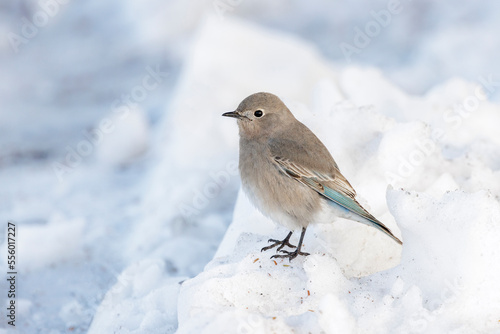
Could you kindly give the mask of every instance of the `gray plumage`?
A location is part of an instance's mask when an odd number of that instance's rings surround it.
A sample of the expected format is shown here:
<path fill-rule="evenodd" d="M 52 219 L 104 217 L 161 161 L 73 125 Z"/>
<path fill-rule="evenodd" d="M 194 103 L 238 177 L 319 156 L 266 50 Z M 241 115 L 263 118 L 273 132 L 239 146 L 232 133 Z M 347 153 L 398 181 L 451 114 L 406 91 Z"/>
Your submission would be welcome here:
<path fill-rule="evenodd" d="M 222 116 L 237 117 L 240 137 L 240 153 L 239 166 L 243 189 L 253 204 L 267 217 L 291 230 L 284 240 L 269 240 L 275 243 L 262 249 L 266 250 L 278 246 L 278 251 L 285 253 L 272 256 L 292 259 L 299 255 L 309 255 L 301 251 L 301 245 L 307 226 L 315 222 L 326 222 L 334 216 L 340 216 L 372 226 L 383 232 L 401 245 L 400 240 L 394 236 L 390 230 L 361 206 L 355 199 L 356 192 L 342 174 L 328 150 L 309 128 L 297 120 L 281 100 L 275 95 L 268 93 L 256 93 L 243 100 L 235 111 L 223 114 Z M 288 242 L 293 230 L 302 228 L 302 232 L 299 244 L 294 251 L 283 251 L 283 246 L 295 247 Z"/>

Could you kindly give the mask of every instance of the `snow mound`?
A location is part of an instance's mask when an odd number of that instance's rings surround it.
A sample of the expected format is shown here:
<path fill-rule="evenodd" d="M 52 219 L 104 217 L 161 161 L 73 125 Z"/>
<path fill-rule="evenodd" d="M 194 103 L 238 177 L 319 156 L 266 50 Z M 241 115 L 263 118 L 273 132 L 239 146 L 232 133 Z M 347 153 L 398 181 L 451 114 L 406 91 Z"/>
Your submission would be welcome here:
<path fill-rule="evenodd" d="M 499 164 L 491 155 L 500 137 L 488 127 L 492 119 L 499 121 L 500 107 L 490 103 L 480 92 L 483 87 L 457 79 L 451 80 L 422 98 L 409 96 L 387 81 L 381 73 L 372 69 L 348 68 L 338 73 L 319 57 L 309 58 L 305 66 L 300 43 L 289 39 L 267 34 L 234 22 L 209 22 L 199 38 L 194 58 L 187 69 L 185 80 L 197 74 L 210 73 L 217 79 L 217 44 L 231 41 L 231 36 L 237 32 L 246 42 L 240 54 L 237 47 L 222 60 L 257 71 L 269 63 L 258 56 L 250 59 L 246 51 L 253 50 L 280 52 L 278 40 L 287 42 L 287 57 L 282 68 L 288 75 L 272 76 L 279 81 L 275 90 L 267 79 L 252 90 L 238 89 L 242 85 L 228 77 L 215 84 L 234 108 L 241 99 L 256 91 L 269 90 L 281 96 L 300 120 L 310 127 L 329 148 L 343 172 L 357 190 L 362 202 L 397 234 L 400 227 L 404 244 L 403 249 L 374 229 L 341 219 L 329 225 L 316 225 L 309 228 L 304 245 L 310 256 L 292 261 L 268 259 L 274 251 L 260 252 L 270 238 L 283 238 L 288 231 L 274 225 L 254 209 L 243 194 L 238 195 L 233 220 L 214 258 L 199 275 L 183 283 L 178 298 L 179 333 L 208 332 L 308 332 L 345 333 L 414 332 L 441 333 L 453 330 L 460 333 L 499 331 L 500 296 L 496 287 L 499 278 L 500 245 L 494 240 L 500 231 Z M 222 131 L 235 131 L 236 125 L 215 119 L 219 114 L 205 110 L 204 117 Z M 302 80 L 294 79 L 310 67 L 329 69 L 329 75 Z M 237 135 L 232 132 L 221 146 L 236 158 Z M 178 122 L 188 115 L 174 110 Z M 465 110 L 474 98 L 475 110 Z M 255 81 L 250 73 L 250 80 L 244 82 L 245 88 Z M 293 69 L 285 68 L 287 61 L 294 61 Z M 195 132 L 208 131 L 206 123 Z M 414 121 L 416 114 L 423 121 Z"/>
<path fill-rule="evenodd" d="M 500 247 L 496 239 L 500 231 L 500 203 L 489 192 L 481 191 L 472 194 L 459 191 L 450 192 L 437 199 L 425 193 L 389 190 L 387 196 L 389 209 L 401 226 L 404 245 L 400 264 L 391 269 L 359 278 L 348 277 L 338 258 L 344 254 L 332 252 L 327 248 L 314 250 L 320 236 L 307 239 L 304 249 L 313 255 L 289 261 L 268 259 L 272 251 L 262 253 L 258 250 L 265 245 L 268 237 L 280 237 L 279 233 L 264 235 L 256 231 L 236 233 L 232 226 L 218 254 L 201 275 L 183 283 L 179 297 L 179 333 L 197 332 L 205 328 L 209 332 L 220 330 L 228 332 L 301 332 L 305 331 L 333 333 L 338 331 L 348 333 L 410 332 L 441 333 L 456 329 L 458 333 L 499 331 L 498 317 L 500 294 L 496 287 L 500 276 L 500 271 L 496 265 L 500 259 Z M 349 247 L 350 254 L 363 263 L 366 256 L 363 248 Z M 233 243 L 232 254 L 221 249 L 231 250 L 225 242 Z M 382 257 L 372 261 L 382 262 L 387 261 Z"/>
<path fill-rule="evenodd" d="M 117 282 L 107 293 L 97 311 L 88 333 L 112 333 L 116 332 L 141 333 L 159 332 L 164 333 L 174 333 L 177 319 L 176 299 L 180 285 L 178 278 L 170 278 L 165 275 L 165 263 L 159 260 L 147 259 L 140 262 L 133 264 L 122 272 L 118 278 Z"/>

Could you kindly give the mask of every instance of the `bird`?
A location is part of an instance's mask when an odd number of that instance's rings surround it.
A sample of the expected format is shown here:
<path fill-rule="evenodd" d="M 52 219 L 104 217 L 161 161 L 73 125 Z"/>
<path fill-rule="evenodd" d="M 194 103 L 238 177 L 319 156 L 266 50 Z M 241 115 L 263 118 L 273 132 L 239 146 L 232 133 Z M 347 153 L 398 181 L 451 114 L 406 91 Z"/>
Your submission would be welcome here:
<path fill-rule="evenodd" d="M 289 233 L 283 240 L 269 239 L 270 245 L 262 248 L 261 252 L 277 247 L 276 252 L 271 258 L 288 258 L 290 262 L 299 255 L 306 256 L 311 254 L 302 251 L 303 240 L 309 224 L 334 220 L 336 216 L 348 219 L 374 227 L 402 246 L 402 242 L 388 228 L 365 209 L 361 205 L 356 199 L 356 191 L 342 174 L 337 164 L 326 147 L 308 127 L 296 119 L 292 113 L 279 97 L 271 93 L 259 92 L 246 97 L 234 111 L 226 112 L 221 116 L 236 118 L 239 131 L 239 167 L 242 189 L 255 207 L 274 222 L 289 229 Z M 289 240 L 296 229 L 301 229 L 301 233 L 297 246 L 293 245 Z"/>

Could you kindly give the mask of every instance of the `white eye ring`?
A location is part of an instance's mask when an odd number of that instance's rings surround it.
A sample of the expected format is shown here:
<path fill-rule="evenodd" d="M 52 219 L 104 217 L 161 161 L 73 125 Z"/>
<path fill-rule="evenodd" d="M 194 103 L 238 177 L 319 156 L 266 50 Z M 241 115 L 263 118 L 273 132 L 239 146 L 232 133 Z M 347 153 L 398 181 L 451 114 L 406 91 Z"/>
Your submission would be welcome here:
<path fill-rule="evenodd" d="M 259 109 L 255 111 L 254 111 L 253 115 L 258 118 L 262 117 L 264 115 L 264 111 L 260 109 Z"/>

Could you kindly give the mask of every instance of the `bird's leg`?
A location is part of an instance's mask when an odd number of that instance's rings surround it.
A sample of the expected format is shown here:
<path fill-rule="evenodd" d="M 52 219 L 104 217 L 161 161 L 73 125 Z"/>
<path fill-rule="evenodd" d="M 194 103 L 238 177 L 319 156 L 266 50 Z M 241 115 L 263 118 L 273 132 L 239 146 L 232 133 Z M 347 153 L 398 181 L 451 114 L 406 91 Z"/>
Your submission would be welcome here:
<path fill-rule="evenodd" d="M 271 258 L 288 258 L 289 260 L 290 261 L 299 255 L 306 256 L 310 255 L 309 253 L 301 252 L 301 249 L 304 237 L 306 232 L 306 228 L 304 226 L 302 230 L 302 231 L 298 245 L 295 250 L 296 251 L 291 252 L 287 251 L 280 251 L 287 254 L 282 255 L 280 254 L 273 255 Z"/>
<path fill-rule="evenodd" d="M 290 231 L 286 238 L 283 240 L 269 239 L 268 242 L 273 242 L 273 244 L 269 246 L 262 248 L 261 251 L 266 251 L 273 248 L 277 246 L 279 246 L 277 250 L 277 251 L 281 251 L 281 249 L 285 246 L 287 246 L 291 248 L 295 248 L 297 247 L 289 243 L 289 240 L 293 232 L 294 231 Z"/>

